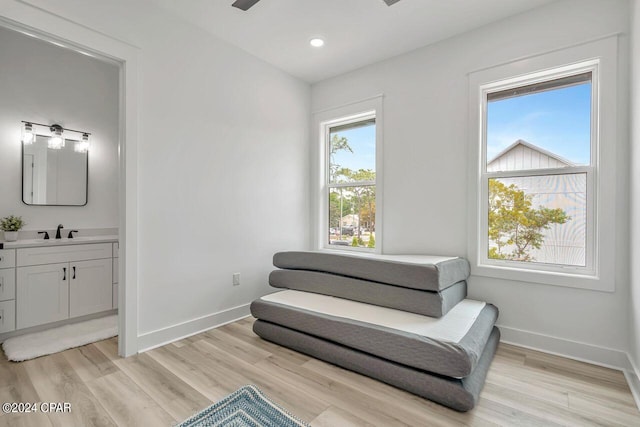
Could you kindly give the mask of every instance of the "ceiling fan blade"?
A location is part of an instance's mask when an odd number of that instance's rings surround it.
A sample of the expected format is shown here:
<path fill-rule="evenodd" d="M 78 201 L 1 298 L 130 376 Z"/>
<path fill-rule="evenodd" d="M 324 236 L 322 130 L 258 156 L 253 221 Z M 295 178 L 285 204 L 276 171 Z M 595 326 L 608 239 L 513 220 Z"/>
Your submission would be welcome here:
<path fill-rule="evenodd" d="M 260 0 L 237 0 L 231 5 L 244 11 L 246 11 L 257 3 Z M 397 1 L 399 0 L 394 0 Z"/>
<path fill-rule="evenodd" d="M 382 0 L 389 6 L 391 6 L 401 0 Z"/>

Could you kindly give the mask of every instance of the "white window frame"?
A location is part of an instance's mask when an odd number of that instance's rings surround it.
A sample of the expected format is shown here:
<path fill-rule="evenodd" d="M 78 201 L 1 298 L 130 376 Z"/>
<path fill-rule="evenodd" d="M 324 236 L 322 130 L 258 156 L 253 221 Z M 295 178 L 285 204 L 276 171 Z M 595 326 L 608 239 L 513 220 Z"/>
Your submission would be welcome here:
<path fill-rule="evenodd" d="M 470 150 L 470 198 L 469 223 L 470 229 L 468 247 L 472 273 L 474 275 L 611 292 L 615 290 L 615 238 L 616 138 L 617 118 L 616 114 L 617 96 L 617 37 L 608 38 L 478 71 L 469 74 Z M 486 137 L 487 94 L 507 89 L 560 78 L 586 72 L 592 72 L 591 165 L 561 168 L 517 171 L 487 172 Z M 563 175 L 573 173 L 585 173 L 587 177 L 587 188 L 586 267 L 489 259 L 488 254 L 488 179 L 527 176 Z"/>
<path fill-rule="evenodd" d="M 313 246 L 315 250 L 348 251 L 382 253 L 383 236 L 382 231 L 383 192 L 382 184 L 383 134 L 383 114 L 382 110 L 383 96 L 379 95 L 368 99 L 343 106 L 314 113 L 313 128 L 317 130 L 316 148 L 313 152 L 312 165 L 313 163 L 312 193 L 314 197 L 312 204 L 315 215 L 313 238 Z M 356 186 L 360 184 L 375 185 L 376 191 L 375 237 L 376 243 L 375 249 L 347 246 L 330 245 L 327 236 L 329 217 L 329 193 L 331 188 Z M 329 185 L 329 156 L 330 128 L 342 125 L 365 120 L 375 118 L 376 130 L 376 178 L 374 182 L 360 182 L 333 184 Z"/>
<path fill-rule="evenodd" d="M 521 177 L 578 174 L 586 174 L 586 190 L 587 194 L 586 213 L 586 234 L 587 238 L 585 250 L 586 266 L 575 266 L 492 259 L 488 257 L 489 240 L 488 235 L 488 208 L 482 209 L 480 213 L 481 230 L 479 235 L 480 247 L 486 249 L 479 252 L 480 264 L 485 265 L 532 270 L 555 272 L 591 276 L 596 274 L 596 258 L 597 248 L 595 243 L 596 227 L 596 208 L 597 193 L 595 189 L 597 154 L 597 124 L 598 112 L 598 74 L 599 60 L 591 60 L 575 64 L 496 82 L 481 85 L 482 97 L 482 116 L 481 169 L 480 173 L 481 187 L 481 198 L 483 205 L 488 199 L 488 188 L 490 179 Z M 571 166 L 560 168 L 552 168 L 487 172 L 487 137 L 486 120 L 488 109 L 488 103 L 487 98 L 489 94 L 515 88 L 585 73 L 591 73 L 591 119 L 590 164 L 585 166 Z"/>

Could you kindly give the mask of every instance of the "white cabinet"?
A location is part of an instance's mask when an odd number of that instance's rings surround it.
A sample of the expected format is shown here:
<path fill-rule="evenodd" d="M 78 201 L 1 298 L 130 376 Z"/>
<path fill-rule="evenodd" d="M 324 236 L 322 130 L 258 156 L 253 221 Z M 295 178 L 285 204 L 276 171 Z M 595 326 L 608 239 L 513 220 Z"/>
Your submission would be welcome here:
<path fill-rule="evenodd" d="M 100 312 L 112 309 L 112 259 L 101 259 L 95 260 L 74 262 L 70 264 L 70 276 L 69 313 L 70 317 L 75 317 Z"/>
<path fill-rule="evenodd" d="M 113 243 L 113 271 L 112 275 L 113 275 L 112 306 L 114 309 L 118 308 L 118 294 L 119 272 L 119 243 Z"/>
<path fill-rule="evenodd" d="M 118 284 L 114 284 L 113 286 L 112 295 L 112 308 L 117 309 L 118 307 Z"/>
<path fill-rule="evenodd" d="M 118 284 L 119 268 L 119 260 L 118 258 L 114 258 L 113 261 L 113 284 Z"/>
<path fill-rule="evenodd" d="M 12 269 L 0 269 L 0 301 L 15 300 L 15 269 L 11 268 Z"/>
<path fill-rule="evenodd" d="M 114 257 L 113 262 L 113 270 L 112 274 L 113 278 L 113 288 L 112 293 L 113 297 L 113 301 L 112 305 L 114 309 L 119 307 L 118 306 L 118 287 L 119 265 L 119 259 Z"/>
<path fill-rule="evenodd" d="M 0 251 L 0 333 L 9 332 L 15 330 L 15 291 L 16 271 L 15 267 L 16 257 L 16 251 L 12 249 L 4 249 Z"/>
<path fill-rule="evenodd" d="M 17 328 L 19 329 L 62 320 L 69 318 L 69 263 L 59 263 L 37 266 L 21 267 L 17 269 L 17 298 L 16 302 L 17 320 Z"/>
<path fill-rule="evenodd" d="M 11 300 L 12 301 L 4 301 L 0 302 L 0 333 L 10 332 L 15 330 L 15 301 Z"/>
<path fill-rule="evenodd" d="M 108 243 L 101 243 L 97 244 L 78 244 L 63 246 L 52 246 L 17 249 L 17 267 L 23 266 L 49 264 L 64 262 L 112 258 L 112 244 Z"/>
<path fill-rule="evenodd" d="M 15 267 L 16 254 L 15 250 L 11 249 L 0 249 L 0 269 L 9 268 Z"/>
<path fill-rule="evenodd" d="M 15 327 L 21 329 L 105 311 L 113 309 L 113 250 L 112 243 L 96 243 L 22 248 L 18 248 L 14 253 L 15 272 Z M 3 293 L 0 287 L 0 302 Z M 0 281 L 3 276 L 0 268 Z"/>

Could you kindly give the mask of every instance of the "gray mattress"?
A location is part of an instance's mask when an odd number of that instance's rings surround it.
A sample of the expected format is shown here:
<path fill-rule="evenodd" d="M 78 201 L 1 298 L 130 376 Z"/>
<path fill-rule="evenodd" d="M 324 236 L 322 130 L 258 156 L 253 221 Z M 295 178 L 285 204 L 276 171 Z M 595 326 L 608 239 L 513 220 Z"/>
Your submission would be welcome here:
<path fill-rule="evenodd" d="M 487 343 L 498 315 L 497 307 L 489 304 L 485 305 L 467 330 L 462 331 L 463 335 L 457 342 L 439 339 L 404 331 L 389 327 L 345 317 L 336 316 L 300 308 L 291 305 L 258 299 L 251 304 L 251 313 L 256 318 L 355 349 L 391 361 L 422 370 L 450 377 L 460 378 L 468 376 L 473 372 Z M 442 317 L 438 322 L 449 322 L 458 315 L 460 306 L 448 314 L 448 318 Z M 386 314 L 404 316 L 403 312 L 384 308 L 377 310 L 390 310 Z M 429 318 L 417 319 L 417 321 L 428 322 Z M 335 298 L 335 304 L 340 303 L 339 298 Z M 290 294 L 297 291 L 283 291 Z M 420 318 L 424 316 L 408 314 Z"/>
<path fill-rule="evenodd" d="M 473 408 L 477 402 L 499 341 L 500 334 L 497 328 L 493 327 L 483 352 L 473 372 L 464 379 L 453 379 L 422 371 L 359 351 L 355 349 L 261 320 L 256 320 L 253 326 L 254 332 L 262 338 L 350 370 L 363 374 L 459 411 L 467 411 Z"/>
<path fill-rule="evenodd" d="M 470 270 L 468 260 L 457 257 L 441 257 L 414 255 L 341 254 L 337 253 L 289 251 L 276 253 L 273 258 L 273 262 L 276 267 L 285 269 L 318 271 L 389 284 L 409 288 L 431 291 L 439 291 L 468 278 Z"/>
<path fill-rule="evenodd" d="M 353 278 L 332 274 L 303 270 L 274 270 L 269 277 L 269 282 L 273 287 L 284 288 L 323 294 L 406 311 L 433 317 L 440 317 L 465 298 L 467 294 L 466 282 L 462 281 L 454 284 L 438 292 L 424 291 Z"/>

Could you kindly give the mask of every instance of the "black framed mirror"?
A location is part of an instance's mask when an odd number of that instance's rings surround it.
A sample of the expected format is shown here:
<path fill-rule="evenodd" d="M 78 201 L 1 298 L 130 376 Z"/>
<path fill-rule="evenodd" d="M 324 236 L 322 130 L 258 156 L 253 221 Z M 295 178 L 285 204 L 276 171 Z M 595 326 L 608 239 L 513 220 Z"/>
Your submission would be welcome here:
<path fill-rule="evenodd" d="M 50 135 L 34 135 L 30 143 L 22 142 L 22 199 L 25 204 L 35 206 L 85 206 L 88 201 L 88 149 L 79 149 L 81 141 L 69 139 L 64 139 L 62 144 L 50 144 Z"/>

